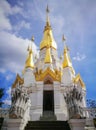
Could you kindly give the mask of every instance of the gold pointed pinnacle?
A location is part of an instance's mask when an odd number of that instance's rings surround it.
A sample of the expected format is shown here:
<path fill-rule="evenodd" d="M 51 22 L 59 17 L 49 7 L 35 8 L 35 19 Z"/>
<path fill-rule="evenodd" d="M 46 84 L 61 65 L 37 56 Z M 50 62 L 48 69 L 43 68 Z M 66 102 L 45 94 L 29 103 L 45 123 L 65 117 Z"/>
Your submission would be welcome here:
<path fill-rule="evenodd" d="M 66 41 L 64 34 L 63 33 L 62 40 L 63 42 Z"/>
<path fill-rule="evenodd" d="M 32 67 L 30 68 L 34 68 L 33 56 L 32 53 L 33 55 L 32 48 L 32 44 L 28 46 L 27 51 L 28 51 L 28 55 L 25 63 L 25 68 Z M 34 41 L 34 38 L 33 35 L 31 41 Z"/>
<path fill-rule="evenodd" d="M 52 58 L 50 52 L 50 46 L 51 45 L 47 44 L 47 48 L 45 58 L 44 62 L 47 63 L 52 63 Z"/>
<path fill-rule="evenodd" d="M 66 45 L 65 40 L 66 42 L 66 39 L 64 35 L 63 33 L 62 40 L 64 44 L 64 50 L 67 51 L 65 50 L 69 51 L 69 49 Z"/>

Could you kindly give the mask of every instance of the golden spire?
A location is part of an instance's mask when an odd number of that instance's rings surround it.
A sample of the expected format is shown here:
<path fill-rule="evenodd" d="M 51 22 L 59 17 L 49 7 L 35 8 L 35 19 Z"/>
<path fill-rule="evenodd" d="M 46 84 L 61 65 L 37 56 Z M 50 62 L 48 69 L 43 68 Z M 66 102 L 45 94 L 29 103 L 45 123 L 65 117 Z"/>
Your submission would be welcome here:
<path fill-rule="evenodd" d="M 49 44 L 47 46 L 45 58 L 44 62 L 47 63 L 52 63 L 52 59 L 50 51 L 50 47 Z M 49 39 L 48 42 L 49 43 Z"/>
<path fill-rule="evenodd" d="M 44 62 L 47 63 L 52 63 L 52 58 L 50 52 L 50 48 L 51 47 L 47 46 L 46 54 Z"/>
<path fill-rule="evenodd" d="M 25 63 L 25 68 L 32 67 L 30 68 L 34 68 L 33 58 L 32 53 L 33 55 L 32 48 L 32 43 L 30 47 L 29 45 L 27 50 L 28 52 L 29 53 Z M 34 39 L 33 41 L 34 37 L 32 37 L 31 41 L 32 40 L 33 43 Z"/>
<path fill-rule="evenodd" d="M 49 16 L 49 9 L 47 4 L 46 13 L 46 25 L 45 25 L 43 38 L 40 44 L 40 50 L 44 48 L 47 48 L 47 45 L 49 44 L 49 46 L 55 49 L 57 49 L 57 46 L 55 41 L 53 37 L 52 30 L 50 23 Z M 49 39 L 49 43 L 48 43 L 48 39 Z"/>
<path fill-rule="evenodd" d="M 64 55 L 63 68 L 70 67 L 72 67 L 72 65 L 69 54 L 68 53 L 69 50 L 67 46 L 66 45 L 65 43 L 64 45 Z M 63 42 L 65 41 L 64 34 L 62 38 Z"/>

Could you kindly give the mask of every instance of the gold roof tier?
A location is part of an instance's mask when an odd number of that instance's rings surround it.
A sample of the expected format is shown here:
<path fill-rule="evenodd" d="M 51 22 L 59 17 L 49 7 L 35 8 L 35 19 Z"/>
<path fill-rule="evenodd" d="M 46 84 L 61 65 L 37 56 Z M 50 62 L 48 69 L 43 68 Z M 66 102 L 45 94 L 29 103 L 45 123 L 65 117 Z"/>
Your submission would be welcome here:
<path fill-rule="evenodd" d="M 72 62 L 71 64 L 70 58 L 68 54 L 68 46 L 67 48 L 66 44 L 64 44 L 64 55 L 63 68 L 68 67 L 72 67 Z M 62 40 L 64 43 L 66 39 L 65 38 L 63 34 Z"/>
<path fill-rule="evenodd" d="M 48 76 L 50 76 L 53 80 L 54 81 L 59 81 L 60 83 L 62 74 L 60 70 L 52 70 L 48 67 L 45 71 L 40 70 L 40 73 L 39 71 L 35 73 L 36 82 L 37 81 L 44 81 L 44 79 Z"/>
<path fill-rule="evenodd" d="M 45 58 L 44 62 L 47 63 L 52 63 L 52 58 L 50 52 L 50 47 L 47 46 L 47 48 Z"/>
<path fill-rule="evenodd" d="M 67 47 L 65 43 L 64 48 L 64 60 L 62 66 L 63 68 L 70 67 L 73 73 L 75 73 L 73 68 L 72 64 L 69 54 L 68 50 L 69 51 L 68 47 Z M 64 43 L 65 40 L 64 35 L 62 39 Z"/>
<path fill-rule="evenodd" d="M 71 64 L 70 58 L 68 54 L 68 49 L 65 45 L 64 50 L 64 59 L 63 64 L 63 68 L 68 67 L 72 67 L 72 62 Z"/>
<path fill-rule="evenodd" d="M 85 86 L 85 85 L 80 75 L 81 74 L 77 74 L 75 78 L 73 80 L 74 83 L 79 83 L 80 82 L 82 88 L 86 89 Z"/>
<path fill-rule="evenodd" d="M 73 68 L 72 63 L 70 57 L 68 53 L 68 49 L 65 45 L 64 52 L 64 60 L 62 66 L 63 68 L 70 67 L 73 74 L 75 74 L 75 72 Z"/>
<path fill-rule="evenodd" d="M 18 73 L 16 77 L 16 78 L 12 86 L 12 88 L 16 88 L 17 83 L 19 83 L 19 85 L 21 85 L 25 82 L 24 81 L 19 75 Z"/>
<path fill-rule="evenodd" d="M 56 49 L 57 49 L 57 46 L 52 33 L 52 29 L 50 24 L 49 15 L 48 17 L 49 10 L 47 5 L 46 14 L 47 14 L 46 21 L 46 25 L 44 29 L 44 33 L 43 38 L 40 44 L 40 50 L 47 47 L 48 45 L 53 48 Z"/>
<path fill-rule="evenodd" d="M 31 67 L 29 68 L 34 68 L 33 58 L 32 53 L 33 55 L 32 48 L 33 47 L 28 47 L 28 49 L 27 49 L 29 53 L 27 59 L 25 63 L 25 68 Z"/>

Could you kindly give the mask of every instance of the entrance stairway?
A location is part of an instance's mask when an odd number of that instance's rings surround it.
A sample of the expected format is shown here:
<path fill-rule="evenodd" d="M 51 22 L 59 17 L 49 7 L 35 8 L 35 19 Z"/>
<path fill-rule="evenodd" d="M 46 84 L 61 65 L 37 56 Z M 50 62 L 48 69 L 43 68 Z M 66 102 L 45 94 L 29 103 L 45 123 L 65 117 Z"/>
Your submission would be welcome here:
<path fill-rule="evenodd" d="M 24 130 L 71 130 L 67 121 L 29 121 Z"/>
<path fill-rule="evenodd" d="M 42 116 L 40 117 L 40 121 L 56 121 L 57 119 L 55 114 L 54 116 L 54 112 L 50 111 L 44 111 Z"/>

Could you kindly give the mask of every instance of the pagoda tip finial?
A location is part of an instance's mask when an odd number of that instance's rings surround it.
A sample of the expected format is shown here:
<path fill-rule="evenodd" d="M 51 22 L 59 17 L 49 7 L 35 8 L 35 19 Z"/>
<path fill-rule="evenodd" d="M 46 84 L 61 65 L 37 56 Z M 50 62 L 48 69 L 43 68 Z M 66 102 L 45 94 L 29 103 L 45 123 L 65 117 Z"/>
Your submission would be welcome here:
<path fill-rule="evenodd" d="M 47 4 L 46 13 L 46 26 L 50 26 L 49 13 L 49 8 Z"/>
<path fill-rule="evenodd" d="M 34 42 L 34 36 L 32 36 L 31 41 Z"/>
<path fill-rule="evenodd" d="M 31 50 L 30 49 L 28 45 L 27 51 Z"/>
<path fill-rule="evenodd" d="M 66 40 L 64 35 L 63 33 L 62 40 L 64 44 L 64 50 L 67 50 L 68 52 L 68 47 L 67 47 L 65 42 Z"/>
<path fill-rule="evenodd" d="M 47 5 L 46 12 L 49 13 L 50 11 L 49 10 L 48 3 Z"/>
<path fill-rule="evenodd" d="M 63 42 L 66 41 L 64 34 L 63 33 L 62 40 Z"/>

